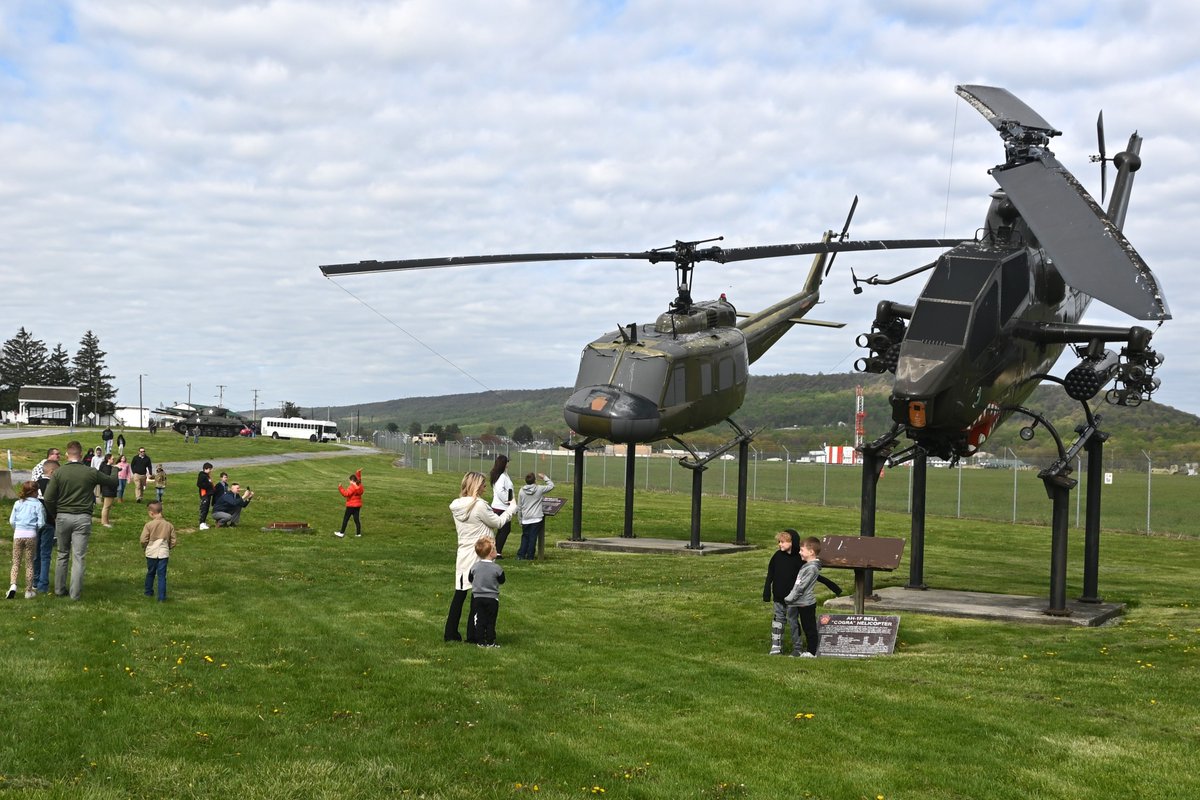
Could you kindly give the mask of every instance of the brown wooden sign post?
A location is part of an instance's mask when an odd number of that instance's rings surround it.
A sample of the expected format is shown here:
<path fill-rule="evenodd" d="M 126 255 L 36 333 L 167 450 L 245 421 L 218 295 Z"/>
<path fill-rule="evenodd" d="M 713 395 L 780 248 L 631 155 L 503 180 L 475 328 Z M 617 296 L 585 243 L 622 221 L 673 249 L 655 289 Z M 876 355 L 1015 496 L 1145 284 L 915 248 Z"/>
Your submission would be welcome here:
<path fill-rule="evenodd" d="M 899 565 L 905 542 L 903 538 L 864 536 L 827 536 L 822 539 L 820 558 L 822 567 L 853 569 L 855 573 L 855 613 L 862 615 L 864 611 L 868 574 L 873 570 L 894 571 Z"/>

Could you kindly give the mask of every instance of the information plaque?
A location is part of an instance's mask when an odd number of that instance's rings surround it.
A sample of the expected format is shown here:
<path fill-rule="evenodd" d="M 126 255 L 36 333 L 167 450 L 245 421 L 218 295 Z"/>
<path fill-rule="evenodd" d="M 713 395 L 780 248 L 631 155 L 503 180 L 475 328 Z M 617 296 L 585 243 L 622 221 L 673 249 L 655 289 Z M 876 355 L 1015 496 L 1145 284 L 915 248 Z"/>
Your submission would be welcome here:
<path fill-rule="evenodd" d="M 542 499 L 544 516 L 556 516 L 566 503 L 566 498 L 551 497 L 547 496 Z"/>
<path fill-rule="evenodd" d="M 900 620 L 900 616 L 852 614 L 818 614 L 819 636 L 818 656 L 825 657 L 861 658 L 877 655 L 886 655 L 894 652 Z"/>

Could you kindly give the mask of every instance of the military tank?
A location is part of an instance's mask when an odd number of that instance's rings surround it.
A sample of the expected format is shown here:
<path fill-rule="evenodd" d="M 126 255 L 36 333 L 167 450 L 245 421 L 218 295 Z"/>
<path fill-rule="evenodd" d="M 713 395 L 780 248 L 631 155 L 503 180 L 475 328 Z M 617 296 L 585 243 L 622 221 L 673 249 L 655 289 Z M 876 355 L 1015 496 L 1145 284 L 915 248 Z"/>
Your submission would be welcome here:
<path fill-rule="evenodd" d="M 174 423 L 172 427 L 177 432 L 187 436 L 193 429 L 198 428 L 201 436 L 212 437 L 236 437 L 240 435 L 242 430 L 253 427 L 251 421 L 242 416 L 232 412 L 228 409 L 220 407 L 209 407 L 200 410 Z"/>

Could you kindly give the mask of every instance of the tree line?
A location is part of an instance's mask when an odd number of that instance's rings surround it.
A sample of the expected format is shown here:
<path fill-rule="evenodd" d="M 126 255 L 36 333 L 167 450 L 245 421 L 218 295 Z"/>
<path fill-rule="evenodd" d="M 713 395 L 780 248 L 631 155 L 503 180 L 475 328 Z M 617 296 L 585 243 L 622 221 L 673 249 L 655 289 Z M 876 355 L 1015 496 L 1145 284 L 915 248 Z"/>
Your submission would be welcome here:
<path fill-rule="evenodd" d="M 115 409 L 116 391 L 112 384 L 114 376 L 106 372 L 105 358 L 106 352 L 101 349 L 98 337 L 90 330 L 83 335 L 73 359 L 60 341 L 51 349 L 22 326 L 14 336 L 4 342 L 0 355 L 0 410 L 15 411 L 18 407 L 18 392 L 24 386 L 49 386 L 72 387 L 80 391 L 80 410 L 95 410 L 99 415 L 111 414 Z"/>

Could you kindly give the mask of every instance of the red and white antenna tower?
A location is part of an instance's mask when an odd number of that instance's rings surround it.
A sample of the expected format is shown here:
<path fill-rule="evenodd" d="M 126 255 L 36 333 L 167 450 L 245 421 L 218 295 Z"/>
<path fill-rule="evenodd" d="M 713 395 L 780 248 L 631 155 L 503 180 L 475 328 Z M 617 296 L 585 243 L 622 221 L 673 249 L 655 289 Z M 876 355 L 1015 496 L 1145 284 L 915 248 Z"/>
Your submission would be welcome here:
<path fill-rule="evenodd" d="M 855 450 L 856 454 L 860 453 L 865 439 L 865 418 L 866 414 L 865 410 L 863 386 L 859 385 L 856 389 L 855 437 Z"/>

